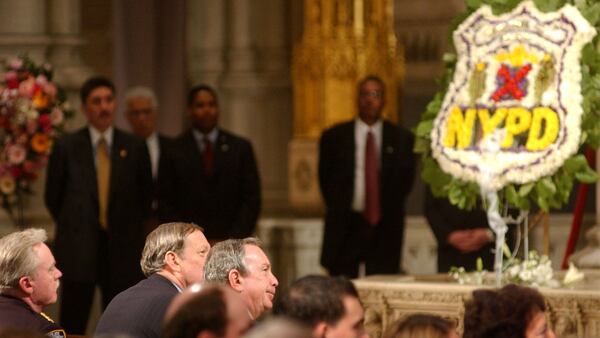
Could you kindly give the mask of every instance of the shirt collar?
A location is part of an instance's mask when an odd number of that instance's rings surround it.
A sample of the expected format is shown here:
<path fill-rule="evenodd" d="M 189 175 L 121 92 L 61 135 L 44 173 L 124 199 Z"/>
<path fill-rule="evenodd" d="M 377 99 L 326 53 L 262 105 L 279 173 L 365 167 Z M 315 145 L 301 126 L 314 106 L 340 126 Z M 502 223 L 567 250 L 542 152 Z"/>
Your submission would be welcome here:
<path fill-rule="evenodd" d="M 218 129 L 219 128 L 215 127 L 207 134 L 202 133 L 193 127 L 192 132 L 195 139 L 198 144 L 202 144 L 204 136 L 205 137 L 206 136 L 212 144 L 215 144 L 217 140 L 218 133 Z"/>
<path fill-rule="evenodd" d="M 90 125 L 88 127 L 90 134 L 92 145 L 95 147 L 101 137 L 105 137 L 104 138 L 106 142 L 109 147 L 109 149 L 112 144 L 114 131 L 114 128 L 111 126 L 106 130 L 102 133 L 97 130 L 97 129 Z"/>
<path fill-rule="evenodd" d="M 383 121 L 380 119 L 372 125 L 370 126 L 364 122 L 364 121 L 357 117 L 356 120 L 355 124 L 359 131 L 365 133 L 369 131 L 372 131 L 378 134 L 382 127 Z"/>
<path fill-rule="evenodd" d="M 155 132 L 151 133 L 152 134 L 145 139 L 149 141 L 154 141 L 158 139 L 158 134 L 155 130 Z"/>

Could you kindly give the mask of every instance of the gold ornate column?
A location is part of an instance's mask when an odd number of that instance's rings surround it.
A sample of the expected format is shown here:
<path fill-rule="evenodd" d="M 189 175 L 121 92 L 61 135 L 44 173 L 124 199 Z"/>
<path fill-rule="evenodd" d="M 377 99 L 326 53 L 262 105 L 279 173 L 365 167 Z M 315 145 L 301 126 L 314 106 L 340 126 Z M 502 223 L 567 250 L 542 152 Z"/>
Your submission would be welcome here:
<path fill-rule="evenodd" d="M 393 0 L 304 0 L 303 34 L 301 40 L 294 48 L 292 66 L 294 110 L 294 138 L 289 147 L 290 203 L 296 209 L 305 213 L 315 213 L 322 209 L 317 177 L 318 139 L 322 130 L 342 121 L 352 119 L 357 114 L 356 95 L 357 82 L 366 75 L 373 74 L 382 78 L 386 85 L 386 106 L 383 113 L 384 117 L 395 122 L 397 118 L 397 95 L 404 73 L 402 52 L 397 44 L 393 28 Z"/>

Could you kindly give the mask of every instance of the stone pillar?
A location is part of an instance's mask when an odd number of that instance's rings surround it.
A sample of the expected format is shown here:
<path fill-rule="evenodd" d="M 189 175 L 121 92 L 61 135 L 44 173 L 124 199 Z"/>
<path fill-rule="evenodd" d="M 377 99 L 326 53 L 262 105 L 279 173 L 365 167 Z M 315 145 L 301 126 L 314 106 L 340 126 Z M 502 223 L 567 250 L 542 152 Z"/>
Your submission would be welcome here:
<path fill-rule="evenodd" d="M 251 140 L 256 153 L 261 179 L 263 203 L 262 216 L 287 210 L 287 167 L 284 159 L 288 156 L 286 147 L 292 131 L 291 90 L 289 75 L 289 57 L 286 30 L 286 2 L 282 0 L 266 0 L 258 2 L 250 0 L 232 0 L 227 3 L 227 42 L 223 44 L 228 46 L 225 56 L 226 66 L 218 87 L 221 93 L 221 125 Z"/>
<path fill-rule="evenodd" d="M 93 71 L 82 62 L 80 54 L 80 49 L 84 42 L 81 36 L 80 21 L 80 0 L 54 0 L 49 3 L 49 27 L 52 40 L 52 44 L 49 51 L 49 62 L 55 67 L 55 81 L 65 88 L 74 91 L 78 91 L 80 86 Z"/>
<path fill-rule="evenodd" d="M 218 84 L 225 67 L 224 56 L 224 50 L 226 41 L 225 30 L 226 17 L 225 12 L 226 1 L 201 0 L 187 1 L 187 39 L 188 53 L 187 57 L 189 81 L 190 85 L 201 83 L 207 83 L 214 86 Z"/>
<path fill-rule="evenodd" d="M 0 57 L 13 57 L 26 52 L 31 58 L 37 62 L 44 60 L 47 49 L 50 42 L 50 38 L 46 33 L 46 6 L 47 2 L 36 0 L 21 0 L 17 1 L 3 0 L 0 3 Z"/>

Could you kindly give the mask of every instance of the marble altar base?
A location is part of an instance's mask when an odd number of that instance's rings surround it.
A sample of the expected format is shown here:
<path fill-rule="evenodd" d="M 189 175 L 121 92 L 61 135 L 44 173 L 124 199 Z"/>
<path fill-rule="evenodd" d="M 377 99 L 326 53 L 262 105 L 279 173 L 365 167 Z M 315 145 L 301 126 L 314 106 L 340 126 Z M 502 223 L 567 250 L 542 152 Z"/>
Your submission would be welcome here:
<path fill-rule="evenodd" d="M 379 338 L 390 324 L 411 314 L 418 313 L 429 313 L 438 315 L 456 322 L 460 335 L 463 331 L 464 302 L 469 299 L 472 291 L 478 288 L 491 286 L 460 285 L 452 281 L 448 275 L 430 275 L 428 276 L 372 276 L 360 279 L 354 281 L 365 309 L 365 325 L 367 330 L 372 338 Z M 585 271 L 585 280 L 577 283 L 571 288 L 562 288 L 558 289 L 544 288 L 539 289 L 545 297 L 548 308 L 547 315 L 549 324 L 555 332 L 557 336 L 562 338 L 579 337 L 589 338 L 600 337 L 600 271 L 594 270 Z M 563 274 L 559 273 L 557 278 L 561 278 Z"/>

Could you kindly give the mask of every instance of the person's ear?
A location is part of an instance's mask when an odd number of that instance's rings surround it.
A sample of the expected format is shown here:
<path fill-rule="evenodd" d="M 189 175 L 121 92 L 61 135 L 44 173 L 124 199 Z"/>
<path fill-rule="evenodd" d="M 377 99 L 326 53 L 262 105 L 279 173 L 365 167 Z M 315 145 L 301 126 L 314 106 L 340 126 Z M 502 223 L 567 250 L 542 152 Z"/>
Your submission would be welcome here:
<path fill-rule="evenodd" d="M 236 269 L 233 269 L 229 271 L 228 276 L 228 280 L 230 287 L 234 290 L 238 292 L 240 292 L 244 290 L 243 283 L 243 278 L 240 272 Z"/>
<path fill-rule="evenodd" d="M 33 287 L 31 278 L 28 276 L 24 276 L 20 278 L 18 284 L 20 289 L 27 294 L 30 295 L 33 293 Z"/>
<path fill-rule="evenodd" d="M 316 324 L 312 331 L 312 337 L 317 338 L 325 338 L 328 326 L 324 321 L 321 321 Z"/>
<path fill-rule="evenodd" d="M 165 265 L 167 268 L 173 272 L 178 271 L 180 271 L 180 261 L 178 256 L 175 252 L 171 251 L 167 251 L 164 258 Z"/>

